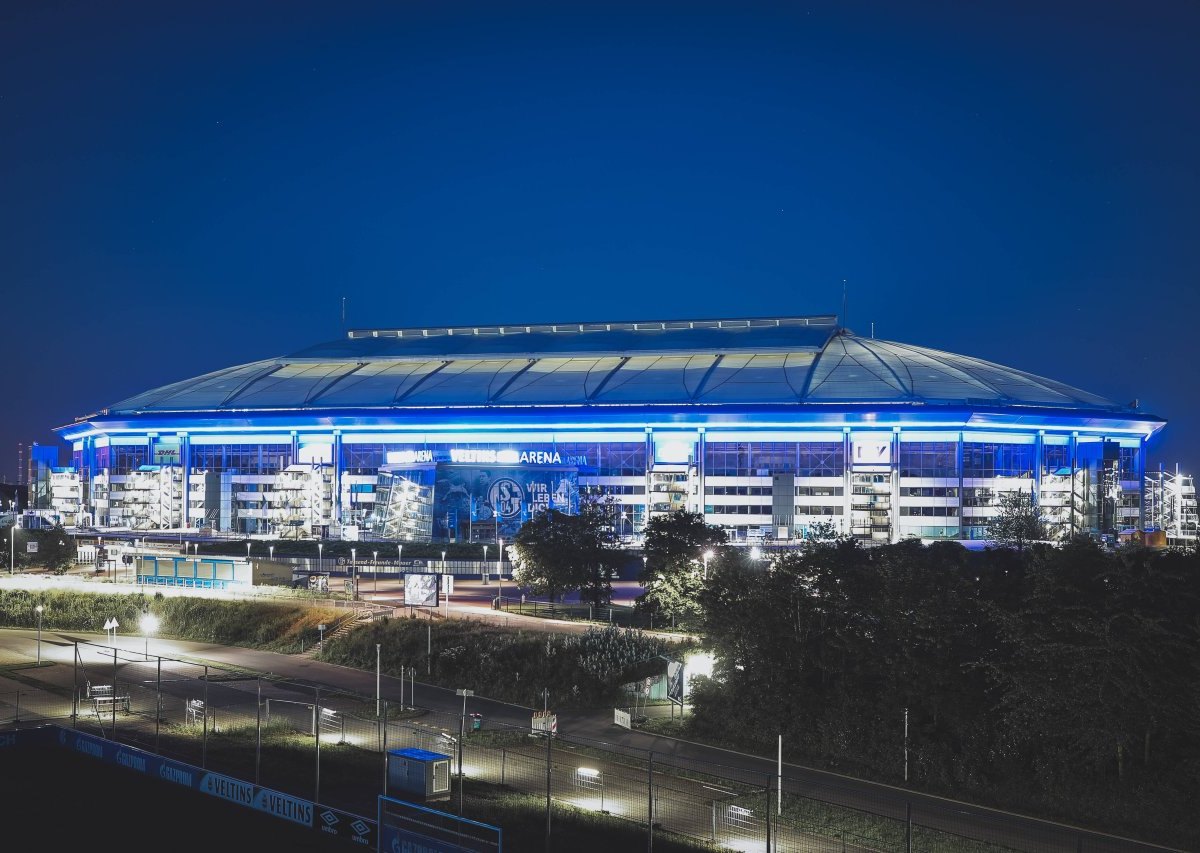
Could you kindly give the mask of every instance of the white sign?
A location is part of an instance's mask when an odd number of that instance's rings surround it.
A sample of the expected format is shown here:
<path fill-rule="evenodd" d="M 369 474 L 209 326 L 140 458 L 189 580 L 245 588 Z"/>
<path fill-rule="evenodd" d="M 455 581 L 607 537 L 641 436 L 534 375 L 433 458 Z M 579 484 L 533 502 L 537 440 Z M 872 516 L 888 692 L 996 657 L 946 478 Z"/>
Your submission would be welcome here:
<path fill-rule="evenodd" d="M 433 454 L 431 450 L 425 449 L 420 450 L 410 450 L 390 451 L 386 453 L 386 462 L 389 464 L 414 464 L 429 463 L 433 462 Z"/>
<path fill-rule="evenodd" d="M 891 461 L 891 440 L 886 438 L 871 438 L 873 439 L 855 440 L 852 445 L 853 465 L 889 465 Z"/>
<path fill-rule="evenodd" d="M 33 554 L 38 552 L 39 543 L 35 541 L 29 541 L 27 544 L 27 553 Z"/>
<path fill-rule="evenodd" d="M 532 731 L 537 732 L 557 734 L 557 720 L 555 712 L 534 712 L 532 719 Z"/>
<path fill-rule="evenodd" d="M 104 623 L 103 628 L 105 630 L 114 630 L 119 627 L 119 623 L 115 617 L 111 617 Z"/>
<path fill-rule="evenodd" d="M 631 719 L 629 713 L 618 709 L 614 709 L 614 724 L 627 729 L 631 729 Z"/>
<path fill-rule="evenodd" d="M 562 465 L 562 457 L 558 451 L 530 451 L 510 449 L 494 450 L 496 449 L 450 448 L 449 452 L 451 463 L 468 464 L 492 464 L 513 465 L 517 464 Z"/>

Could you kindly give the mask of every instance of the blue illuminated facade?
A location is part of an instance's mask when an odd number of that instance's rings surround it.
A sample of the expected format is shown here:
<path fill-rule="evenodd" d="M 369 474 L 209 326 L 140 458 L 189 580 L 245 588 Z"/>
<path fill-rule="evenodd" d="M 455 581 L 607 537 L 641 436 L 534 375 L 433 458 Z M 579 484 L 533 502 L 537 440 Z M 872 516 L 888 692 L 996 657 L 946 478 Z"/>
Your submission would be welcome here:
<path fill-rule="evenodd" d="M 724 320 L 367 330 L 284 357 L 242 365 L 149 391 L 58 429 L 71 448 L 83 498 L 80 517 L 97 525 L 148 529 L 198 528 L 285 537 L 385 538 L 406 541 L 489 539 L 509 536 L 532 514 L 548 506 L 572 513 L 588 494 L 609 498 L 617 537 L 636 540 L 649 517 L 682 508 L 702 513 L 740 541 L 795 539 L 819 522 L 868 541 L 984 538 L 1002 491 L 1032 493 L 1056 537 L 1141 528 L 1145 444 L 1165 422 L 1052 380 L 969 357 L 855 335 L 823 316 Z"/>

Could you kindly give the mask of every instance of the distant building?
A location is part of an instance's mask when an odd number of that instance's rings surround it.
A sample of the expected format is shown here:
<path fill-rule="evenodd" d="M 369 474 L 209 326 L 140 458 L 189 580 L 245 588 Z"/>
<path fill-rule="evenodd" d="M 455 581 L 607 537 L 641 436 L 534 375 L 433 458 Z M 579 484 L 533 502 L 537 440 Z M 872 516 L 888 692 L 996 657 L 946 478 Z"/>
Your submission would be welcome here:
<path fill-rule="evenodd" d="M 30 444 L 24 480 L 27 490 L 29 509 L 48 509 L 51 505 L 51 472 L 60 466 L 59 456 L 60 450 L 59 446 L 43 445 L 36 442 Z"/>
<path fill-rule="evenodd" d="M 1162 532 L 1166 545 L 1180 547 L 1195 546 L 1200 528 L 1200 523 L 1194 479 L 1192 475 L 1181 473 L 1177 465 L 1174 472 L 1160 469 L 1147 475 L 1145 485 L 1146 531 Z"/>
<path fill-rule="evenodd" d="M 864 541 L 984 539 L 1002 491 L 1032 493 L 1057 538 L 1143 528 L 1146 443 L 1165 425 L 1161 418 L 1052 380 L 971 357 L 856 335 L 829 316 L 777 318 L 359 330 L 287 356 L 227 368 L 139 394 L 57 430 L 69 445 L 80 492 L 80 519 L 138 529 L 189 528 L 295 537 L 331 536 L 431 540 L 510 537 L 529 515 L 549 506 L 571 512 L 587 494 L 612 499 L 614 534 L 637 538 L 649 519 L 681 508 L 699 512 L 737 541 L 793 540 L 821 521 Z"/>

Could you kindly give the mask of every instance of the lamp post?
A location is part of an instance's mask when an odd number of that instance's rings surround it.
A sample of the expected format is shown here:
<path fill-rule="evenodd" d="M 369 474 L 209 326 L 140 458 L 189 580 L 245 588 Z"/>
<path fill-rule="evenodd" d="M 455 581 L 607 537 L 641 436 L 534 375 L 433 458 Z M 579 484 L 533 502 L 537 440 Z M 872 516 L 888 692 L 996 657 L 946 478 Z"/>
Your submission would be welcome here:
<path fill-rule="evenodd" d="M 356 548 L 351 547 L 351 565 L 350 570 L 352 585 L 352 600 L 357 600 L 356 566 Z"/>
<path fill-rule="evenodd" d="M 318 541 L 319 561 L 319 572 L 323 572 L 323 543 Z"/>
<path fill-rule="evenodd" d="M 251 550 L 251 546 L 252 542 L 248 540 L 246 544 L 247 554 L 247 560 L 249 560 Z"/>
<path fill-rule="evenodd" d="M 270 545 L 269 546 L 269 558 L 272 562 L 273 560 L 273 555 L 274 547 L 276 547 L 272 544 Z"/>
<path fill-rule="evenodd" d="M 378 588 L 378 551 L 373 551 L 373 589 L 377 594 Z"/>
<path fill-rule="evenodd" d="M 487 554 L 489 546 L 485 544 L 483 547 L 483 566 L 481 570 L 481 579 L 484 584 L 488 583 L 487 574 Z"/>
<path fill-rule="evenodd" d="M 325 623 L 319 623 L 318 627 L 319 631 L 319 650 L 323 650 L 323 639 L 325 628 L 326 627 Z"/>
<path fill-rule="evenodd" d="M 148 661 L 148 638 L 150 634 L 156 632 L 159 626 L 159 620 L 156 615 L 147 611 L 142 616 L 140 620 L 140 626 L 144 635 L 145 642 L 144 657 Z"/>
<path fill-rule="evenodd" d="M 499 538 L 498 542 L 497 565 L 498 587 L 498 598 L 502 599 L 502 589 L 503 583 L 502 564 L 504 552 L 504 542 L 503 538 Z"/>
<path fill-rule="evenodd" d="M 37 615 L 37 665 L 40 666 L 41 662 L 41 630 L 43 609 L 43 605 L 39 604 L 34 608 Z"/>
<path fill-rule="evenodd" d="M 445 583 L 446 563 L 445 564 L 446 552 L 444 549 L 441 553 L 441 572 L 442 576 L 439 580 L 439 583 Z M 449 591 L 447 586 L 446 605 L 446 616 L 448 619 L 449 613 Z"/>
<path fill-rule="evenodd" d="M 707 567 L 709 561 L 713 555 L 713 552 L 710 548 L 703 553 L 704 566 L 703 577 L 706 581 L 707 577 Z"/>

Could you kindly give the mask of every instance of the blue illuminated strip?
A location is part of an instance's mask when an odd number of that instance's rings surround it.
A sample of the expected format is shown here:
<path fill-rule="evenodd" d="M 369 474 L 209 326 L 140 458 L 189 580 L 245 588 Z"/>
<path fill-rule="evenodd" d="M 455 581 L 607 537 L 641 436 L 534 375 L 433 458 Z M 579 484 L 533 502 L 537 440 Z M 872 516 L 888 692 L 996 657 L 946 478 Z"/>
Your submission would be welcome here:
<path fill-rule="evenodd" d="M 126 434 L 142 435 L 155 430 L 185 432 L 189 435 L 275 433 L 318 434 L 393 433 L 400 442 L 414 434 L 609 431 L 687 429 L 695 427 L 753 429 L 930 428 L 1008 430 L 1030 432 L 1045 430 L 1105 435 L 1153 436 L 1166 422 L 1153 416 L 1119 412 L 1020 408 L 907 406 L 882 404 L 872 408 L 799 406 L 791 410 L 753 406 L 672 406 L 505 408 L 368 410 L 282 411 L 261 411 L 238 416 L 208 412 L 114 416 L 104 416 L 58 428 L 60 435 L 68 441 L 89 437 Z"/>

